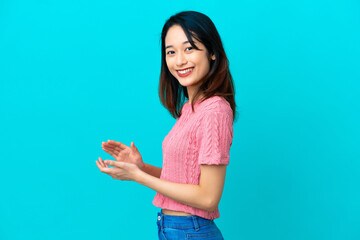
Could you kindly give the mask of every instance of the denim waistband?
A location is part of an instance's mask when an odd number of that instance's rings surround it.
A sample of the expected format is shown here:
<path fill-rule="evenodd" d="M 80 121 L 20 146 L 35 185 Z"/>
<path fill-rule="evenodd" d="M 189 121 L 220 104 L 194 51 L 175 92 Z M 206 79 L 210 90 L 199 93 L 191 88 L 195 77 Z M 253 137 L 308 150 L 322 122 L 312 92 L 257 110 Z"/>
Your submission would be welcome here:
<path fill-rule="evenodd" d="M 163 228 L 165 227 L 181 229 L 186 229 L 191 228 L 198 229 L 202 226 L 210 224 L 214 221 L 212 220 L 203 218 L 195 215 L 183 216 L 168 215 L 161 213 L 163 212 L 158 212 L 158 216 L 157 221 L 159 225 Z"/>

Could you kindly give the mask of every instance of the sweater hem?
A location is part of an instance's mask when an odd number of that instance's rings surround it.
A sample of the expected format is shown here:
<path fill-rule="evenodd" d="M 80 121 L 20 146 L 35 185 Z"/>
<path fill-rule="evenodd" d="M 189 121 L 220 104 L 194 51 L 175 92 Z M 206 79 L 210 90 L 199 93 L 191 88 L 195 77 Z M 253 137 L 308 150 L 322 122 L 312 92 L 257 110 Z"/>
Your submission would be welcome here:
<path fill-rule="evenodd" d="M 165 205 L 167 204 L 160 204 L 154 201 L 153 200 L 153 205 L 160 208 L 165 209 L 184 212 L 194 215 L 207 219 L 213 220 L 217 218 L 219 218 L 220 215 L 218 211 L 216 212 L 211 212 L 196 208 L 195 208 L 188 206 L 191 209 L 186 209 L 178 207 L 170 206 Z"/>

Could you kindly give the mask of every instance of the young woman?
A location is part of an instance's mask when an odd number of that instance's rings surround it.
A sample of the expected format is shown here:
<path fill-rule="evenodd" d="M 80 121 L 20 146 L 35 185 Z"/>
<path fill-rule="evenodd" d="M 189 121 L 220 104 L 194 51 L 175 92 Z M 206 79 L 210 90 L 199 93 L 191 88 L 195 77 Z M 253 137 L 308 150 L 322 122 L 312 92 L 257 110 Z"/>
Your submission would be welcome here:
<path fill-rule="evenodd" d="M 105 151 L 114 157 L 116 161 L 98 159 L 96 163 L 100 170 L 116 179 L 135 181 L 158 192 L 153 201 L 154 205 L 163 209 L 158 214 L 157 222 L 159 239 L 223 239 L 222 235 L 214 221 L 219 215 L 218 205 L 222 195 L 226 171 L 226 167 L 229 163 L 229 153 L 233 135 L 233 121 L 235 114 L 234 88 L 226 57 L 220 37 L 212 21 L 204 14 L 192 11 L 178 13 L 167 20 L 163 28 L 161 37 L 162 45 L 162 60 L 159 89 L 159 93 L 162 103 L 177 120 L 174 126 L 165 138 L 162 144 L 163 152 L 163 164 L 162 168 L 157 167 L 144 163 L 138 150 L 132 142 L 130 147 L 115 141 L 102 142 L 102 146 Z M 188 101 L 184 103 L 186 97 Z"/>

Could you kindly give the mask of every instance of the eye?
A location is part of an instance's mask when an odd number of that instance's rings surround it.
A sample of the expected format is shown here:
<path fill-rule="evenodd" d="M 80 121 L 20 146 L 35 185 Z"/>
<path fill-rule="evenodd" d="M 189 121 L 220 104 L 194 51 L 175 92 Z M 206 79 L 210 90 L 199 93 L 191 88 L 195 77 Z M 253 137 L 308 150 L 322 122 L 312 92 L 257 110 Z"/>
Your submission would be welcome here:
<path fill-rule="evenodd" d="M 175 52 L 173 51 L 169 51 L 168 50 L 167 55 L 173 54 Z"/>
<path fill-rule="evenodd" d="M 193 49 L 193 47 L 187 47 L 187 48 L 185 49 L 189 51 Z"/>

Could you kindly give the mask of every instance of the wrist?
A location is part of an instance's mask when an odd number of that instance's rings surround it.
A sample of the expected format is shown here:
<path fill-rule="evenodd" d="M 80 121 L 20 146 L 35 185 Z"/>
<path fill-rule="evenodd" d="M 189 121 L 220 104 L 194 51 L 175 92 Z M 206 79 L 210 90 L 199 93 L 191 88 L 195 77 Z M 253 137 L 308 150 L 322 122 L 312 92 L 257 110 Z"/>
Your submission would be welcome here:
<path fill-rule="evenodd" d="M 139 166 L 140 170 L 141 170 L 146 173 L 147 173 L 148 168 L 146 163 L 143 162 L 141 166 L 140 168 Z"/>
<path fill-rule="evenodd" d="M 144 177 L 147 173 L 143 170 L 145 169 L 141 169 L 139 168 L 135 175 L 134 180 L 136 182 L 140 184 L 142 184 Z"/>

